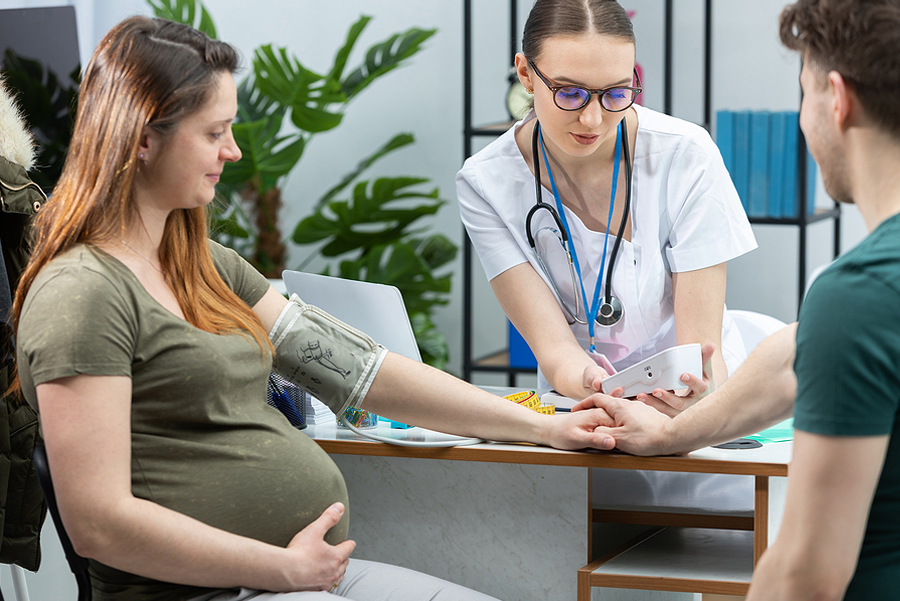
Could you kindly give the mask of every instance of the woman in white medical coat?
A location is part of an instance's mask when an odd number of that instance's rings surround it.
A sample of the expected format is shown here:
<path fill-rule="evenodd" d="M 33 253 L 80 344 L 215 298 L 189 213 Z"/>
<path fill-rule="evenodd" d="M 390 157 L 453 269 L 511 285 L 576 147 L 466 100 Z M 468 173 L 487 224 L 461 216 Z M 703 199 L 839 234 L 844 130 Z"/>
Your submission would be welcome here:
<path fill-rule="evenodd" d="M 608 370 L 602 354 L 618 371 L 675 344 L 712 343 L 717 347 L 712 359 L 712 382 L 721 382 L 745 357 L 743 342 L 724 310 L 726 262 L 757 247 L 750 226 L 716 146 L 703 128 L 633 104 L 641 86 L 635 70 L 635 41 L 630 19 L 620 4 L 606 0 L 537 0 L 530 14 L 523 34 L 523 52 L 515 57 L 519 80 L 534 97 L 534 109 L 497 140 L 467 160 L 456 179 L 461 216 L 501 306 L 536 355 L 546 383 L 539 385 L 580 400 L 598 389 Z M 611 326 L 594 323 L 592 350 L 589 317 L 610 297 L 618 298 L 621 317 Z M 686 403 L 665 390 L 640 398 L 668 413 Z M 557 232 L 567 231 L 578 268 L 570 272 Z M 539 161 L 541 200 L 559 213 L 558 222 L 545 207 L 530 213 L 536 202 L 535 162 Z M 711 382 L 691 382 L 692 397 L 700 396 Z M 611 282 L 607 282 L 610 261 L 614 261 Z"/>

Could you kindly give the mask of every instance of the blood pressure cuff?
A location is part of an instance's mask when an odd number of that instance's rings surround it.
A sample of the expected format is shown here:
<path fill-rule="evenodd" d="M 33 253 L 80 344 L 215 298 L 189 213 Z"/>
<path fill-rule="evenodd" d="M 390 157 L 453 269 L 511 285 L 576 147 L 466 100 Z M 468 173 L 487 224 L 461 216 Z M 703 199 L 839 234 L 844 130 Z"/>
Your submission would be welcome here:
<path fill-rule="evenodd" d="M 268 335 L 276 349 L 273 370 L 321 401 L 337 414 L 349 407 L 358 407 L 365 397 L 387 351 L 369 336 L 313 306 L 305 303 L 294 293 Z"/>

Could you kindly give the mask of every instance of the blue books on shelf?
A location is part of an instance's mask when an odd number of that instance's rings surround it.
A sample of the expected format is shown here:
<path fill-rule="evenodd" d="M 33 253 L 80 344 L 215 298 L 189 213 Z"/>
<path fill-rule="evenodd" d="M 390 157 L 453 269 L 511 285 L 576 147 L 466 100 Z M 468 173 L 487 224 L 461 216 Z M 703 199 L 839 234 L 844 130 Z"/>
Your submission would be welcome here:
<path fill-rule="evenodd" d="M 805 177 L 806 198 L 805 203 L 809 215 L 815 212 L 817 166 L 807 150 L 805 174 L 801 174 L 799 166 L 800 150 L 799 118 L 797 111 L 721 111 L 716 114 L 716 141 L 725 164 L 748 216 L 752 218 L 797 219 L 799 215 L 799 195 L 800 177 Z"/>
<path fill-rule="evenodd" d="M 745 211 L 747 211 L 749 206 L 750 176 L 750 111 L 744 111 L 734 112 L 734 170 L 731 175 Z"/>
<path fill-rule="evenodd" d="M 751 217 L 766 217 L 768 210 L 768 169 L 769 165 L 768 158 L 770 148 L 769 133 L 769 122 L 770 114 L 764 110 L 750 113 L 750 141 L 749 200 L 746 214 Z"/>
<path fill-rule="evenodd" d="M 769 116 L 769 143 L 768 166 L 768 205 L 767 212 L 769 217 L 778 219 L 783 217 L 783 209 L 784 201 L 783 197 L 785 184 L 785 139 L 787 116 L 786 112 L 772 112 Z"/>
<path fill-rule="evenodd" d="M 782 209 L 782 218 L 795 218 L 799 217 L 798 200 L 798 159 L 799 125 L 797 112 L 785 112 L 784 164 L 784 181 Z"/>
<path fill-rule="evenodd" d="M 716 131 L 716 142 L 723 160 L 725 166 L 733 180 L 734 176 L 734 112 L 722 110 L 717 112 Z"/>
<path fill-rule="evenodd" d="M 508 335 L 509 363 L 510 367 L 528 368 L 537 369 L 537 361 L 534 355 L 524 339 L 511 322 L 508 322 Z"/>

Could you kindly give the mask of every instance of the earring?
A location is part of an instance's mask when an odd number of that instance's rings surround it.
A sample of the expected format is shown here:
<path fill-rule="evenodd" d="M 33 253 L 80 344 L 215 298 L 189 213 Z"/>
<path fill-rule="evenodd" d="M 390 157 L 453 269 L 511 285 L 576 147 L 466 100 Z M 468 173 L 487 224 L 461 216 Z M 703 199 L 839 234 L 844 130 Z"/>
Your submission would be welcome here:
<path fill-rule="evenodd" d="M 533 95 L 534 93 L 533 89 L 529 89 L 527 87 L 525 91 L 530 95 Z"/>
<path fill-rule="evenodd" d="M 145 157 L 144 153 L 139 153 L 138 158 L 142 161 L 146 160 L 145 159 Z"/>

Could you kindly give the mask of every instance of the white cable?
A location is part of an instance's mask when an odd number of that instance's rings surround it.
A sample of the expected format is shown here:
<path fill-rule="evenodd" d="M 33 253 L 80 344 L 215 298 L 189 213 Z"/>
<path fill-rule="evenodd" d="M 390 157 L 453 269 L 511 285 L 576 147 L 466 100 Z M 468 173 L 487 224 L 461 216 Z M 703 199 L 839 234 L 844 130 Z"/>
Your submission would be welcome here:
<path fill-rule="evenodd" d="M 464 446 L 478 444 L 486 442 L 485 440 L 477 438 L 470 438 L 460 437 L 456 440 L 451 440 L 436 442 L 423 442 L 402 440 L 385 437 L 364 432 L 354 426 L 348 421 L 344 415 L 340 415 L 340 420 L 343 425 L 355 433 L 368 439 L 376 441 L 400 446 L 415 447 L 447 447 Z"/>

